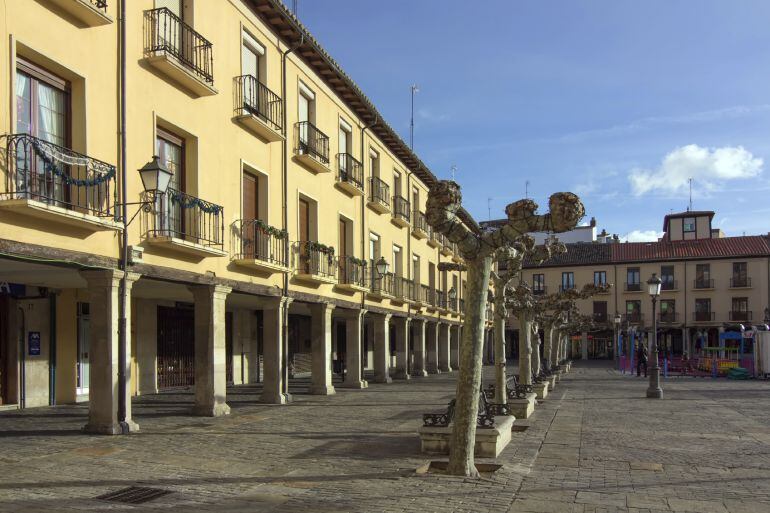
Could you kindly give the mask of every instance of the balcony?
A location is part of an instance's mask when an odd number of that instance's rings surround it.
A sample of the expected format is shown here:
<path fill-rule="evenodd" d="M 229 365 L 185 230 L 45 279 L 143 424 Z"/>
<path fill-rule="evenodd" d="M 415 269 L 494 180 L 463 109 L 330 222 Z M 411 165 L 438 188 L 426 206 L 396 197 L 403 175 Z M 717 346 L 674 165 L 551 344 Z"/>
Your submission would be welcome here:
<path fill-rule="evenodd" d="M 672 312 L 662 312 L 658 314 L 658 322 L 662 324 L 670 324 L 679 322 L 679 317 L 678 312 L 670 311 Z"/>
<path fill-rule="evenodd" d="M 319 243 L 314 241 L 300 241 L 293 244 L 293 251 L 295 266 L 295 278 L 300 280 L 318 284 L 335 284 L 338 282 L 337 277 L 338 266 L 337 261 L 334 255 L 334 248 Z"/>
<path fill-rule="evenodd" d="M 464 299 L 460 299 L 458 300 L 459 304 L 458 306 L 460 315 L 464 315 L 465 311 L 465 301 Z"/>
<path fill-rule="evenodd" d="M 693 312 L 693 322 L 715 322 L 715 312 L 708 312 Z"/>
<path fill-rule="evenodd" d="M 411 209 L 410 202 L 403 197 L 398 195 L 393 195 L 393 213 L 392 222 L 398 226 L 403 227 L 408 227 L 410 223 L 410 217 Z"/>
<path fill-rule="evenodd" d="M 419 300 L 422 305 L 433 308 L 436 306 L 436 297 L 434 289 L 427 285 L 421 285 L 420 288 Z"/>
<path fill-rule="evenodd" d="M 48 0 L 47 3 L 61 11 L 66 13 L 88 27 L 93 27 L 105 25 L 112 23 L 113 19 L 107 14 L 107 0 Z"/>
<path fill-rule="evenodd" d="M 563 284 L 559 286 L 559 291 L 560 293 L 563 292 L 570 290 L 574 290 L 576 288 L 574 284 L 569 284 L 565 285 Z"/>
<path fill-rule="evenodd" d="M 448 311 L 447 292 L 442 290 L 436 289 L 435 291 L 436 303 L 437 308 L 442 312 L 446 313 Z"/>
<path fill-rule="evenodd" d="M 167 8 L 162 8 L 144 11 L 144 62 L 151 66 L 198 97 L 214 95 L 218 92 L 213 86 L 213 55 L 212 44 Z"/>
<path fill-rule="evenodd" d="M 624 285 L 624 291 L 627 292 L 640 292 L 642 291 L 642 287 L 640 283 L 630 283 L 626 282 Z"/>
<path fill-rule="evenodd" d="M 546 295 L 547 293 L 547 287 L 543 285 L 538 287 L 533 287 L 532 292 L 533 295 L 538 296 Z M 560 286 L 560 290 L 561 292 L 561 288 Z"/>
<path fill-rule="evenodd" d="M 406 302 L 412 300 L 413 282 L 405 278 L 398 276 L 394 276 L 393 287 L 393 300 L 400 302 Z"/>
<path fill-rule="evenodd" d="M 694 280 L 693 288 L 702 290 L 707 289 L 714 289 L 714 279 L 707 279 L 703 278 Z"/>
<path fill-rule="evenodd" d="M 663 280 L 661 286 L 661 290 L 664 291 L 676 291 L 679 289 L 677 280 Z"/>
<path fill-rule="evenodd" d="M 418 210 L 414 210 L 413 215 L 412 234 L 415 238 L 420 239 L 424 239 L 429 237 L 429 228 L 426 217 L 424 213 Z"/>
<path fill-rule="evenodd" d="M 329 165 L 329 138 L 314 125 L 307 121 L 295 123 L 295 160 L 303 165 L 310 170 L 316 173 L 322 173 L 331 172 Z"/>
<path fill-rule="evenodd" d="M 437 232 L 430 226 L 428 226 L 429 230 L 427 244 L 433 248 L 437 248 L 443 244 L 442 239 L 443 241 L 443 235 Z"/>
<path fill-rule="evenodd" d="M 752 321 L 753 317 L 753 311 L 729 311 L 729 320 L 733 322 L 743 322 Z"/>
<path fill-rule="evenodd" d="M 370 272 L 371 278 L 371 289 L 370 296 L 381 299 L 386 297 L 390 298 L 394 297 L 394 274 L 389 272 L 381 276 L 377 271 L 373 263 L 372 263 Z"/>
<path fill-rule="evenodd" d="M 346 153 L 339 153 L 337 156 L 338 172 L 336 185 L 344 191 L 353 196 L 362 196 L 364 193 L 363 170 L 362 164 L 351 155 Z"/>
<path fill-rule="evenodd" d="M 251 75 L 236 76 L 234 80 L 235 111 L 234 120 L 258 136 L 269 142 L 275 142 L 283 140 L 282 127 L 283 103 L 280 97 Z"/>
<path fill-rule="evenodd" d="M 743 276 L 744 277 L 734 277 L 730 278 L 730 288 L 752 288 L 751 278 Z"/>
<path fill-rule="evenodd" d="M 370 184 L 369 193 L 369 197 L 367 205 L 375 211 L 381 214 L 390 213 L 390 203 L 389 186 L 383 181 L 377 177 L 371 177 L 369 180 Z"/>
<path fill-rule="evenodd" d="M 3 135 L 6 164 L 5 192 L 0 193 L 0 209 L 42 219 L 46 222 L 72 226 L 93 232 L 105 230 L 118 230 L 122 228 L 115 205 L 117 194 L 115 182 L 116 170 L 114 166 L 63 147 L 26 134 Z"/>
<path fill-rule="evenodd" d="M 355 292 L 364 292 L 368 291 L 367 280 L 368 267 L 366 261 L 350 256 L 341 256 L 338 261 L 339 269 L 339 278 L 337 286 L 339 288 Z"/>
<path fill-rule="evenodd" d="M 197 257 L 222 256 L 226 254 L 223 248 L 224 232 L 223 207 L 169 187 L 165 193 L 157 195 L 154 206 L 148 211 L 144 211 L 142 217 L 144 238 L 148 244 Z M 144 193 L 144 200 L 151 199 Z"/>
<path fill-rule="evenodd" d="M 269 273 L 280 272 L 287 272 L 289 259 L 288 250 L 288 235 L 286 231 L 275 228 L 257 219 L 239 220 L 235 226 L 237 237 L 237 249 L 234 253 L 233 261 L 238 265 Z"/>
<path fill-rule="evenodd" d="M 644 316 L 638 312 L 628 313 L 623 316 L 623 322 L 624 322 L 630 325 L 642 325 L 644 322 Z"/>

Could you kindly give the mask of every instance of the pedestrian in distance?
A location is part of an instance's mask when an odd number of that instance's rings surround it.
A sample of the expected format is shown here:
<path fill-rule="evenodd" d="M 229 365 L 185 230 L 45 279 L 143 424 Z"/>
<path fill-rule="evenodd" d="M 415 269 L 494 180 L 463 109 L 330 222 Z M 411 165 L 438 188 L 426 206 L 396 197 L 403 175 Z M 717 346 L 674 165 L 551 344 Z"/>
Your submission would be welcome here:
<path fill-rule="evenodd" d="M 648 358 L 646 346 L 640 342 L 637 352 L 637 377 L 641 376 L 641 368 L 644 367 L 644 377 L 647 377 Z"/>

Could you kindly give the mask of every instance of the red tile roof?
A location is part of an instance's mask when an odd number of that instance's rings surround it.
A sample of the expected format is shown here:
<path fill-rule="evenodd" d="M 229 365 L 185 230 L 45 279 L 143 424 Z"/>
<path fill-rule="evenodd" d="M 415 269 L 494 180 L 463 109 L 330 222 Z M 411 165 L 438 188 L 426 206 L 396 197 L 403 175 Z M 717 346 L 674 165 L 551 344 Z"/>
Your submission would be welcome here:
<path fill-rule="evenodd" d="M 740 236 L 736 237 L 715 238 L 686 241 L 667 241 L 611 244 L 611 259 L 613 263 L 692 259 L 727 258 L 761 256 L 770 256 L 770 246 L 766 237 L 762 236 Z"/>

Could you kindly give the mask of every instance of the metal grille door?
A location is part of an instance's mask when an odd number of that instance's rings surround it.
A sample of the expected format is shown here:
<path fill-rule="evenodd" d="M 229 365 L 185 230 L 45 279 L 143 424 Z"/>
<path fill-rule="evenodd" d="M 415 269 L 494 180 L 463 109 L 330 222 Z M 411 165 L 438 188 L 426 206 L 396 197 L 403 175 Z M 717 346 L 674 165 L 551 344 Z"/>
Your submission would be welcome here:
<path fill-rule="evenodd" d="M 158 306 L 157 343 L 158 389 L 164 389 L 178 387 L 194 386 L 194 310 L 190 308 L 168 307 Z"/>

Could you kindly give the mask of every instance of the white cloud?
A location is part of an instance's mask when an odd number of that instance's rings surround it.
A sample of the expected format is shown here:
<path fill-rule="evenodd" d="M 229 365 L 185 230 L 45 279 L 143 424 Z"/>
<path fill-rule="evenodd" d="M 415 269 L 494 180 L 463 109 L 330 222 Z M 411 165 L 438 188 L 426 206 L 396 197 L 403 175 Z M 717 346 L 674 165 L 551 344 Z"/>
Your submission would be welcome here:
<path fill-rule="evenodd" d="M 654 242 L 658 240 L 663 234 L 663 232 L 657 232 L 654 230 L 634 230 L 619 239 L 623 242 Z"/>
<path fill-rule="evenodd" d="M 718 190 L 726 181 L 756 177 L 762 172 L 763 160 L 755 156 L 741 146 L 735 147 L 706 148 L 691 144 L 673 150 L 664 157 L 659 167 L 655 170 L 638 168 L 632 170 L 629 175 L 633 193 L 638 196 L 655 190 L 670 193 L 685 192 L 688 187 L 688 179 L 693 178 L 696 187 L 709 191 Z"/>

